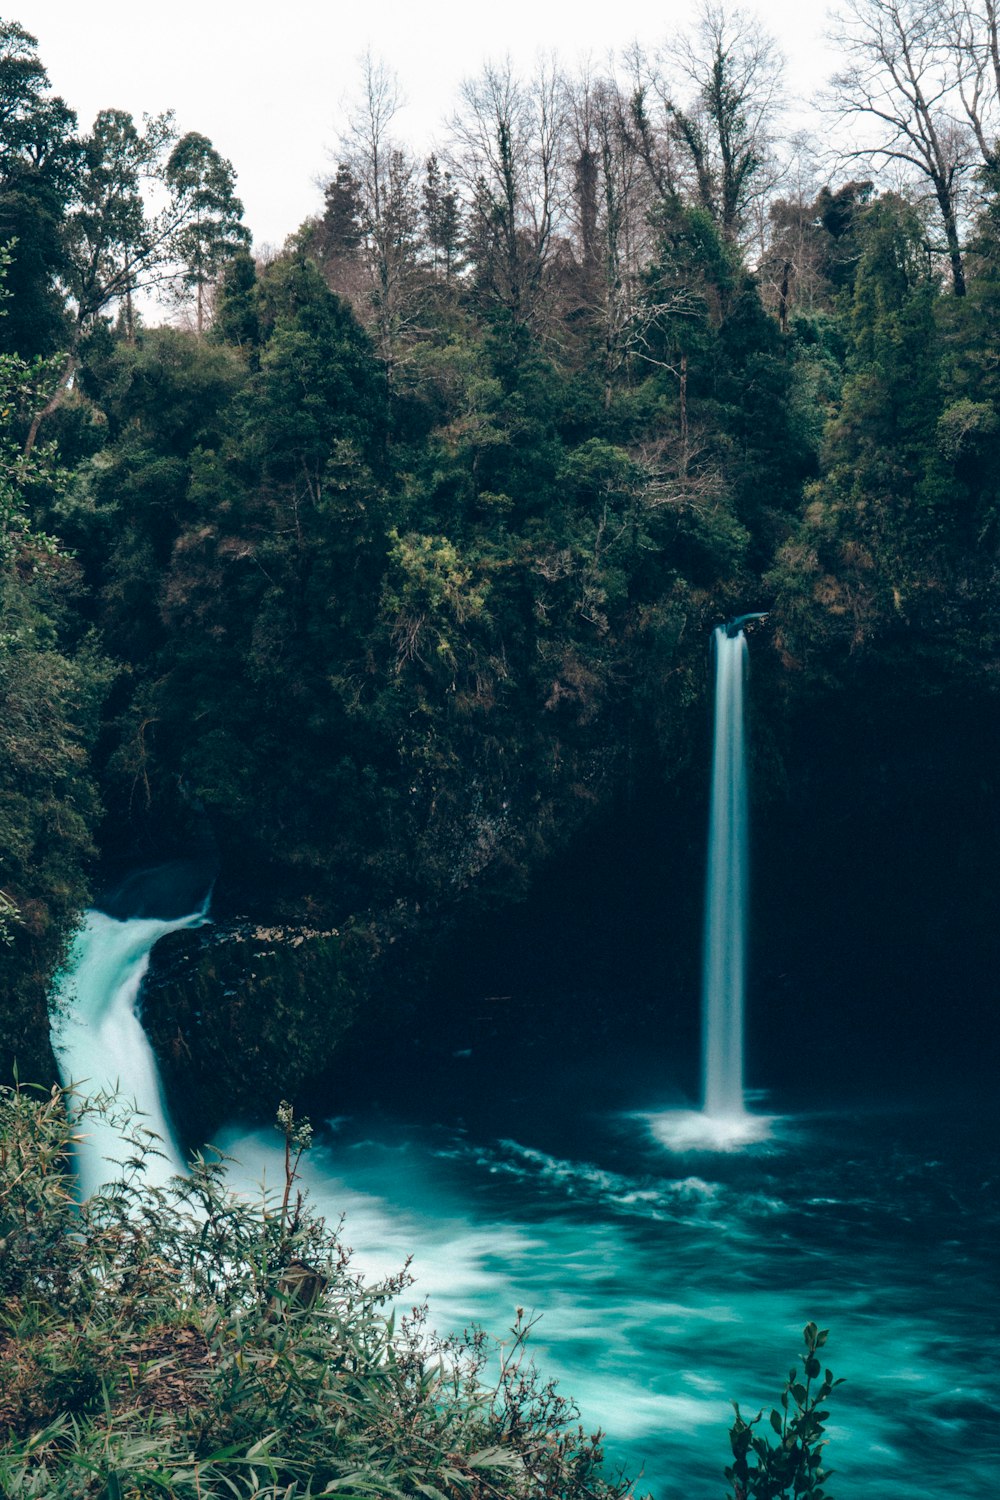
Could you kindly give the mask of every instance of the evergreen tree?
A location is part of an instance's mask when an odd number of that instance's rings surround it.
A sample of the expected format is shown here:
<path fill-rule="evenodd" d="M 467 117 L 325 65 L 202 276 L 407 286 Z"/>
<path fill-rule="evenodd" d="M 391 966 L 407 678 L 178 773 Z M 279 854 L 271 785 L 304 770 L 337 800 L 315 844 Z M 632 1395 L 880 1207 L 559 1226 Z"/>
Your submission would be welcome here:
<path fill-rule="evenodd" d="M 354 256 L 360 250 L 362 239 L 360 186 L 347 165 L 339 162 L 335 175 L 325 188 L 323 216 L 317 224 L 313 243 L 322 261 Z"/>
<path fill-rule="evenodd" d="M 251 235 L 242 222 L 243 206 L 235 192 L 235 173 L 232 165 L 219 154 L 205 136 L 195 132 L 187 132 L 174 146 L 166 163 L 164 178 L 174 198 L 174 211 L 179 223 L 170 245 L 171 253 L 183 264 L 179 282 L 183 291 L 195 293 L 196 329 L 199 338 L 203 331 L 206 313 L 206 295 L 235 253 L 249 244 Z"/>
<path fill-rule="evenodd" d="M 432 155 L 426 162 L 424 183 L 422 191 L 425 239 L 432 253 L 432 268 L 448 282 L 462 268 L 460 251 L 462 232 L 458 194 L 450 173 L 446 171 L 442 173 L 436 156 Z"/>
<path fill-rule="evenodd" d="M 238 249 L 223 269 L 214 305 L 213 334 L 221 341 L 249 351 L 259 345 L 261 336 L 257 290 L 257 271 L 252 255 L 245 249 Z"/>
<path fill-rule="evenodd" d="M 861 249 L 848 321 L 848 346 L 842 402 L 826 433 L 823 477 L 807 489 L 804 518 L 794 538 L 782 549 L 774 576 L 790 641 L 803 652 L 819 640 L 846 642 L 856 651 L 898 629 L 918 627 L 940 587 L 954 514 L 954 491 L 942 463 L 936 435 L 941 411 L 941 345 L 937 315 L 938 285 L 929 266 L 922 224 L 909 206 L 889 194 L 870 206 L 860 230 Z"/>
<path fill-rule="evenodd" d="M 62 230 L 79 163 L 79 149 L 75 134 L 76 117 L 61 99 L 52 95 L 46 70 L 37 55 L 37 40 L 15 22 L 0 21 L 0 243 L 12 247 L 6 282 L 9 298 L 0 328 L 0 349 L 28 356 L 50 353 L 63 346 L 67 336 L 66 318 L 56 284 L 66 269 Z"/>

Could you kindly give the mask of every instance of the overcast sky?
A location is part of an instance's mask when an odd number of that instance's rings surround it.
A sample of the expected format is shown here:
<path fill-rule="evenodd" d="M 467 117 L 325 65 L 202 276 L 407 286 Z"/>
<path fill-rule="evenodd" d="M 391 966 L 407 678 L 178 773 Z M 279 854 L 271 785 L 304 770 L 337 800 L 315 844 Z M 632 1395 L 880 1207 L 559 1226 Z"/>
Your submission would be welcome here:
<path fill-rule="evenodd" d="M 18 21 L 36 36 L 54 88 L 77 113 L 84 129 L 101 107 L 117 107 L 140 115 L 175 109 L 179 131 L 203 132 L 235 166 L 248 223 L 258 244 L 277 245 L 322 203 L 316 179 L 329 175 L 343 113 L 359 80 L 359 58 L 367 47 L 397 73 L 408 108 L 398 118 L 398 135 L 421 154 L 431 148 L 454 104 L 458 81 L 479 71 L 483 61 L 509 56 L 528 71 L 540 52 L 555 50 L 568 68 L 589 56 L 595 64 L 635 39 L 652 49 L 684 26 L 697 9 L 693 0 L 501 0 L 471 5 L 465 0 L 254 0 L 176 0 L 156 4 L 138 0 L 7 0 L 4 18 Z M 761 0 L 744 8 L 757 14 L 788 59 L 788 91 L 802 100 L 822 84 L 833 65 L 824 36 L 824 0 Z"/>

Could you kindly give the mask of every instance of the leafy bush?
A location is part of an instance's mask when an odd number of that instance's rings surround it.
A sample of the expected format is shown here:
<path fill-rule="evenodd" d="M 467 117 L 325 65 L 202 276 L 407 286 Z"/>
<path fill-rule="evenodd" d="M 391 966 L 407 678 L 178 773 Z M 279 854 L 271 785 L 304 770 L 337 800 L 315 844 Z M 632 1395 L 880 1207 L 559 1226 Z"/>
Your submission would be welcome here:
<path fill-rule="evenodd" d="M 354 1273 L 336 1232 L 308 1208 L 295 1184 L 308 1134 L 284 1105 L 278 1119 L 287 1152 L 283 1192 L 252 1202 L 229 1191 L 221 1157 L 196 1158 L 189 1176 L 161 1190 L 145 1181 L 142 1163 L 158 1149 L 154 1137 L 131 1124 L 132 1155 L 117 1181 L 81 1205 L 74 1200 L 70 1155 L 90 1111 L 119 1111 L 114 1100 L 72 1101 L 74 1126 L 60 1089 L 47 1096 L 17 1086 L 0 1094 L 0 1495 L 65 1500 L 144 1500 L 148 1497 L 308 1500 L 422 1496 L 429 1500 L 622 1500 L 632 1486 L 603 1474 L 600 1435 L 586 1435 L 568 1401 L 539 1379 L 524 1347 L 530 1326 L 519 1312 L 510 1342 L 497 1351 L 481 1332 L 444 1342 L 428 1331 L 421 1307 L 398 1319 L 388 1306 L 409 1284 L 406 1272 L 372 1287 Z"/>
<path fill-rule="evenodd" d="M 729 1434 L 735 1463 L 726 1469 L 726 1476 L 733 1486 L 733 1500 L 785 1500 L 789 1497 L 807 1497 L 811 1500 L 833 1500 L 824 1487 L 831 1471 L 822 1468 L 823 1431 L 828 1412 L 822 1409 L 834 1388 L 842 1382 L 821 1366 L 817 1353 L 827 1342 L 828 1332 L 810 1321 L 804 1329 L 805 1350 L 801 1374 L 796 1366 L 790 1372 L 780 1399 L 781 1410 L 771 1409 L 766 1427 L 761 1427 L 763 1410 L 747 1422 L 735 1402 L 736 1421 Z"/>

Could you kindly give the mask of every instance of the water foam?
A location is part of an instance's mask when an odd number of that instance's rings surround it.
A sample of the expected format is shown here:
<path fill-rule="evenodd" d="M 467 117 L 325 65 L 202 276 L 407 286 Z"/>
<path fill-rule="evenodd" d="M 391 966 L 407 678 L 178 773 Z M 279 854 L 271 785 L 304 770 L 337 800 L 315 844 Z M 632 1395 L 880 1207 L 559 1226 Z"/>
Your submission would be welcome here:
<path fill-rule="evenodd" d="M 667 1111 L 645 1117 L 649 1129 L 658 1143 L 675 1152 L 700 1151 L 728 1152 L 763 1142 L 771 1137 L 775 1118 L 741 1111 L 730 1115 L 715 1115 L 701 1111 Z"/>
<path fill-rule="evenodd" d="M 84 1199 L 118 1176 L 136 1156 L 136 1125 L 147 1144 L 141 1171 L 146 1181 L 159 1186 L 186 1169 L 176 1140 L 153 1053 L 136 1011 L 138 996 L 153 945 L 167 933 L 199 925 L 206 920 L 203 910 L 173 921 L 145 918 L 122 921 L 97 911 L 88 911 L 75 935 L 65 967 L 57 979 L 50 1009 L 50 1025 L 53 1048 L 63 1085 L 75 1091 L 71 1106 L 77 1124 L 76 1170 Z M 110 1110 L 95 1110 L 86 1100 L 119 1095 L 122 1101 Z M 123 1112 L 133 1119 L 123 1124 Z"/>

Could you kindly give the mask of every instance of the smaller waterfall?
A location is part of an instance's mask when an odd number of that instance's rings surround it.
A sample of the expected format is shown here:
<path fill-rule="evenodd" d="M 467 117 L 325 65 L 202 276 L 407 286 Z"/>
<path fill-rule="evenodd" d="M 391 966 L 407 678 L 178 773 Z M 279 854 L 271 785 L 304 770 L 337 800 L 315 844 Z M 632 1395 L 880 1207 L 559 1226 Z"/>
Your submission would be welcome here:
<path fill-rule="evenodd" d="M 153 945 L 167 933 L 201 924 L 206 919 L 204 910 L 171 921 L 147 917 L 121 921 L 98 911 L 87 912 L 56 985 L 51 1007 L 52 1044 L 64 1087 L 74 1085 L 81 1097 L 120 1092 L 122 1105 L 134 1105 L 138 1118 L 133 1122 L 159 1137 L 158 1154 L 146 1157 L 145 1180 L 160 1185 L 185 1168 L 170 1120 L 155 1059 L 135 1008 Z M 134 1153 L 110 1117 L 85 1111 L 80 1114 L 76 1167 L 83 1199 L 118 1175 L 121 1165 Z"/>
<path fill-rule="evenodd" d="M 714 731 L 703 959 L 703 1105 L 705 1115 L 721 1121 L 739 1121 L 745 1116 L 743 1069 L 744 996 L 748 882 L 748 800 L 743 690 L 747 668 L 747 643 L 741 628 L 731 636 L 725 626 L 717 628 L 712 641 L 715 666 Z"/>
<path fill-rule="evenodd" d="M 702 974 L 703 1048 L 703 1102 L 701 1111 L 669 1111 L 646 1117 L 656 1138 L 672 1149 L 729 1149 L 768 1136 L 772 1120 L 746 1111 L 744 1089 L 744 1003 L 749 872 L 748 784 L 744 695 L 748 666 L 748 647 L 742 628 L 747 621 L 765 617 L 759 613 L 743 615 L 714 631 L 711 647 L 714 670 L 714 722 Z"/>

